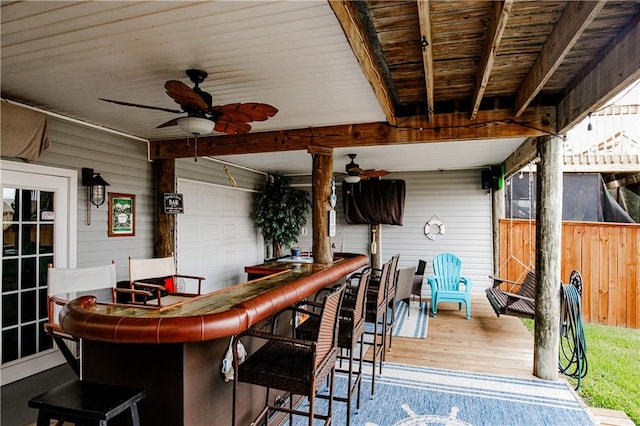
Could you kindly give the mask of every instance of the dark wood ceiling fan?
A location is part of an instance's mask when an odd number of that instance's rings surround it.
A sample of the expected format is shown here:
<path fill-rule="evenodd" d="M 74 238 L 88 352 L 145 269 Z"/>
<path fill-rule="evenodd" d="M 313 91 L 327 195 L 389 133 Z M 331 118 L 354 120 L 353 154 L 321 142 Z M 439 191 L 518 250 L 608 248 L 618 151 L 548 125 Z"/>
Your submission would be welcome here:
<path fill-rule="evenodd" d="M 180 106 L 181 110 L 132 103 L 108 99 L 99 98 L 104 101 L 126 106 L 156 110 L 180 114 L 187 113 L 188 117 L 202 118 L 214 122 L 213 130 L 230 135 L 242 134 L 250 131 L 251 127 L 250 122 L 257 121 L 264 121 L 275 115 L 279 111 L 275 107 L 262 103 L 235 103 L 223 105 L 213 105 L 213 99 L 212 95 L 202 90 L 199 86 L 208 76 L 207 72 L 195 69 L 190 69 L 185 72 L 189 78 L 195 85 L 193 89 L 182 82 L 177 80 L 170 80 L 165 83 L 166 93 Z M 178 125 L 179 117 L 161 124 L 156 128 L 160 128 Z"/>
<path fill-rule="evenodd" d="M 345 169 L 347 176 L 357 176 L 361 179 L 374 178 L 378 179 L 389 174 L 388 170 L 379 170 L 369 169 L 365 170 L 360 168 L 359 164 L 355 163 L 355 159 L 358 154 L 348 154 L 350 161 L 345 167 Z"/>

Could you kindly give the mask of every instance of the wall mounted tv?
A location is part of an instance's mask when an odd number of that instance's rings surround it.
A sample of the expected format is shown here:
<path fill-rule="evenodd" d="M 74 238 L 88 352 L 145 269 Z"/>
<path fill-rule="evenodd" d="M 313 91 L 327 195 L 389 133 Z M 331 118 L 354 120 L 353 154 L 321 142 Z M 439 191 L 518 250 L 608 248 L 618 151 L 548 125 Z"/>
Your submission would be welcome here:
<path fill-rule="evenodd" d="M 350 224 L 379 224 L 402 225 L 403 218 L 406 188 L 405 180 L 372 180 L 363 180 L 356 184 L 342 183 L 343 203 L 346 222 Z"/>

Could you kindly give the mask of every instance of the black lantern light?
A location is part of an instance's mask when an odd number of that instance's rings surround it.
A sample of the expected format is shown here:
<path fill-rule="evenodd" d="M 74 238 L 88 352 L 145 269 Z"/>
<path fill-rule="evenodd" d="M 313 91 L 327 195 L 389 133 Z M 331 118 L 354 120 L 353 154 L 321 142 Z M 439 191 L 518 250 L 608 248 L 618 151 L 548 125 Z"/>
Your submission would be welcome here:
<path fill-rule="evenodd" d="M 104 203 L 106 198 L 106 191 L 105 187 L 109 185 L 100 175 L 99 173 L 94 173 L 94 169 L 88 168 L 82 168 L 82 185 L 87 187 L 87 225 L 91 225 L 90 212 L 90 203 L 98 207 Z"/>

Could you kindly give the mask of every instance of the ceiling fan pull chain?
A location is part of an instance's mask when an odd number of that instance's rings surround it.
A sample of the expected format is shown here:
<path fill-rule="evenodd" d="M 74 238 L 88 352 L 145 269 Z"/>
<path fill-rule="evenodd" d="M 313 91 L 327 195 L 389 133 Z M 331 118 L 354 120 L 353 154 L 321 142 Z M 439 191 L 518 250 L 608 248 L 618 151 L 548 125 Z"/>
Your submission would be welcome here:
<path fill-rule="evenodd" d="M 197 162 L 197 150 L 198 144 L 197 146 L 198 140 L 198 135 L 196 134 L 194 134 L 194 162 Z"/>

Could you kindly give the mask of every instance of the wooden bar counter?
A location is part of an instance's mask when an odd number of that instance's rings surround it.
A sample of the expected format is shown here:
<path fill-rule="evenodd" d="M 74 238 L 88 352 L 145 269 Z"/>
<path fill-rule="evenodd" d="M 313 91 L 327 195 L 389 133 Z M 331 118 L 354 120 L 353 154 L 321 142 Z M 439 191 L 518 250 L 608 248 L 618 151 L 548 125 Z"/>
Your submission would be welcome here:
<path fill-rule="evenodd" d="M 60 324 L 64 331 L 82 338 L 82 370 L 83 380 L 145 388 L 148 396 L 139 404 L 141 425 L 231 425 L 232 382 L 226 383 L 220 369 L 232 336 L 251 327 L 260 327 L 273 315 L 303 299 L 313 296 L 317 291 L 340 280 L 368 263 L 367 257 L 362 255 L 339 253 L 332 264 L 296 263 L 271 262 L 255 266 L 264 272 L 273 269 L 275 273 L 208 294 L 191 298 L 157 309 L 100 303 L 92 296 L 82 296 L 68 303 L 60 313 Z M 241 384 L 239 392 L 239 425 L 258 412 L 264 400 L 264 390 Z M 255 350 L 251 341 L 243 342 L 248 352 Z"/>

